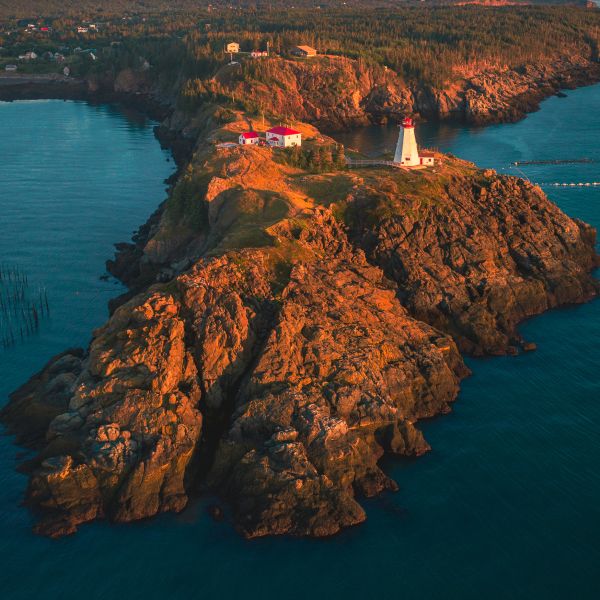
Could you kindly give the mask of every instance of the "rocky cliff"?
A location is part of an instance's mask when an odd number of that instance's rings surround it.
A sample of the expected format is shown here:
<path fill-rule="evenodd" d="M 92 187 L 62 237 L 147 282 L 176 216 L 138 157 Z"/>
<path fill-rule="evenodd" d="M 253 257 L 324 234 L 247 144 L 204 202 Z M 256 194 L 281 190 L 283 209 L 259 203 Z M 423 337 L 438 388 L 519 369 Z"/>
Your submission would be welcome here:
<path fill-rule="evenodd" d="M 540 101 L 564 88 L 570 88 L 600 81 L 600 64 L 590 56 L 565 56 L 550 61 L 528 64 L 520 67 L 486 66 L 464 75 L 458 74 L 452 82 L 438 86 L 405 82 L 393 70 L 359 60 L 331 56 L 297 61 L 273 58 L 244 66 L 243 77 L 225 68 L 206 84 L 211 93 L 222 93 L 244 99 L 248 106 L 257 110 L 313 123 L 325 130 L 344 129 L 351 126 L 390 119 L 397 120 L 409 113 L 427 118 L 457 120 L 474 124 L 514 121 L 537 109 Z"/>
<path fill-rule="evenodd" d="M 600 64 L 596 55 L 567 54 L 549 61 L 528 63 L 520 66 L 488 65 L 455 75 L 452 80 L 436 86 L 418 82 L 407 83 L 393 70 L 380 65 L 338 56 L 321 56 L 308 60 L 292 60 L 276 57 L 254 61 L 244 61 L 240 71 L 224 66 L 214 77 L 201 81 L 204 92 L 201 104 L 219 97 L 243 99 L 246 109 L 277 118 L 311 123 L 325 131 L 343 130 L 354 126 L 400 119 L 407 114 L 415 114 L 428 119 L 451 120 L 481 125 L 490 123 L 516 121 L 538 108 L 539 102 L 563 89 L 600 82 Z M 177 108 L 181 82 L 165 84 L 158 75 L 138 69 L 127 68 L 117 71 L 99 72 L 82 79 L 57 76 L 0 74 L 0 99 L 62 98 L 85 99 L 96 102 L 118 101 L 136 107 L 162 121 Z M 179 119 L 188 123 L 194 116 L 187 114 Z"/>
<path fill-rule="evenodd" d="M 596 265 L 595 230 L 583 222 L 569 218 L 547 199 L 541 189 L 524 180 L 499 176 L 492 171 L 472 177 L 452 174 L 439 191 L 421 175 L 415 185 L 424 195 L 434 193 L 436 197 L 426 200 L 418 194 L 396 195 L 368 185 L 356 189 L 349 204 L 347 217 L 351 226 L 351 238 L 365 250 L 370 261 L 382 268 L 388 277 L 398 285 L 399 296 L 412 315 L 453 336 L 462 350 L 474 354 L 502 354 L 522 343 L 515 326 L 526 318 L 559 305 L 577 302 L 595 295 L 598 285 L 587 275 Z"/>
<path fill-rule="evenodd" d="M 458 349 L 478 354 L 508 352 L 519 340 L 515 325 L 524 318 L 560 304 L 583 301 L 597 292 L 589 271 L 596 265 L 594 230 L 567 217 L 535 187 L 445 156 L 436 171 L 367 170 L 314 175 L 284 164 L 281 154 L 265 148 L 217 147 L 203 145 L 146 235 L 137 259 L 155 280 L 116 309 L 107 324 L 95 331 L 88 349 L 63 353 L 13 395 L 1 418 L 20 441 L 39 453 L 24 466 L 30 474 L 26 501 L 39 516 L 37 531 L 54 536 L 72 532 L 80 523 L 101 517 L 121 523 L 183 508 L 193 491 L 209 488 L 223 499 L 237 528 L 248 537 L 274 534 L 326 536 L 366 519 L 359 499 L 397 487 L 378 465 L 384 452 L 416 457 L 429 449 L 416 424 L 418 420 L 448 411 L 467 372 Z M 230 125 L 211 134 L 214 141 L 236 132 Z"/>

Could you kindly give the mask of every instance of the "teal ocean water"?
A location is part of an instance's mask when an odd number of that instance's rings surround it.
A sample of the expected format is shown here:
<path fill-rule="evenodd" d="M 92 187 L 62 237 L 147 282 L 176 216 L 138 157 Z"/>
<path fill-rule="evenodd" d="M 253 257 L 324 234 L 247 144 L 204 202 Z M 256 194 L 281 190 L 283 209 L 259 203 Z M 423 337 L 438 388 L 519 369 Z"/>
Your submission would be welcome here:
<path fill-rule="evenodd" d="M 31 515 L 19 505 L 27 479 L 14 471 L 17 450 L 9 437 L 0 436 L 0 599 L 164 598 L 286 599 L 325 598 L 529 599 L 598 598 L 600 579 L 600 302 L 552 311 L 521 326 L 526 337 L 538 343 L 538 352 L 515 357 L 469 360 L 474 375 L 465 382 L 453 413 L 421 424 L 434 451 L 418 460 L 388 460 L 385 466 L 401 485 L 400 492 L 366 502 L 369 519 L 365 524 L 329 540 L 266 539 L 248 542 L 239 538 L 227 523 L 216 523 L 206 516 L 205 501 L 195 501 L 184 513 L 128 525 L 89 524 L 72 537 L 51 541 L 31 534 Z M 126 239 L 164 197 L 162 181 L 173 169 L 153 137 L 150 123 L 132 120 L 115 108 L 60 102 L 0 104 L 0 263 L 18 264 L 33 284 L 47 288 L 52 318 L 42 322 L 38 334 L 8 351 L 0 348 L 0 403 L 53 354 L 69 346 L 86 344 L 91 330 L 106 318 L 106 301 L 121 291 L 118 283 L 99 279 L 113 242 Z M 424 126 L 416 132 L 422 143 L 515 175 L 512 161 L 578 158 L 600 159 L 600 85 L 546 101 L 541 110 L 519 123 L 478 129 Z M 600 188 L 546 189 L 565 211 L 600 227 Z M 535 182 L 600 180 L 600 163 L 524 167 L 523 172 Z M 347 134 L 342 141 L 374 154 L 393 147 L 398 129 L 376 127 Z"/>

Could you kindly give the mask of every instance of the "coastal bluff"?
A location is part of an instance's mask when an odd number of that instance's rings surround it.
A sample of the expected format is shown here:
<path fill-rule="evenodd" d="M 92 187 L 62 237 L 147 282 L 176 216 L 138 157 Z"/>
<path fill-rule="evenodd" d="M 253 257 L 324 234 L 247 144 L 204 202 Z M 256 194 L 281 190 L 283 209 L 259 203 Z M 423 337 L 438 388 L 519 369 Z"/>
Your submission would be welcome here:
<path fill-rule="evenodd" d="M 228 518 L 245 537 L 279 534 L 326 536 L 366 520 L 360 499 L 398 488 L 379 465 L 383 455 L 418 456 L 430 450 L 417 421 L 449 411 L 468 372 L 460 352 L 479 355 L 513 353 L 523 344 L 516 327 L 521 320 L 555 306 L 585 301 L 596 295 L 599 288 L 590 273 L 597 265 L 594 228 L 564 215 L 535 185 L 488 171 L 449 156 L 438 155 L 439 168 L 417 172 L 385 168 L 314 173 L 287 163 L 283 151 L 220 145 L 245 124 L 240 120 L 216 127 L 213 114 L 205 119 L 210 125 L 167 200 L 138 237 L 135 251 L 125 252 L 115 265 L 128 261 L 129 282 L 135 293 L 117 303 L 107 324 L 94 331 L 89 348 L 62 353 L 15 393 L 0 417 L 19 442 L 38 451 L 23 467 L 30 476 L 25 500 L 38 517 L 36 531 L 55 537 L 74 532 L 81 523 L 100 518 L 122 523 L 184 508 L 190 496 L 208 490 L 221 498 Z"/>

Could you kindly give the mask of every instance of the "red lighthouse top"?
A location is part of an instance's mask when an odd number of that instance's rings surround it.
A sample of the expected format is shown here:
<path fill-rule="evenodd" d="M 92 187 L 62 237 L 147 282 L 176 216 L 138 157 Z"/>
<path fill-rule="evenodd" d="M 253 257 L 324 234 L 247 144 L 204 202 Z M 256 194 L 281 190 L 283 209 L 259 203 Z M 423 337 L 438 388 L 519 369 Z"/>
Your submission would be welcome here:
<path fill-rule="evenodd" d="M 411 117 L 405 117 L 402 123 L 403 128 L 414 128 L 414 123 Z"/>

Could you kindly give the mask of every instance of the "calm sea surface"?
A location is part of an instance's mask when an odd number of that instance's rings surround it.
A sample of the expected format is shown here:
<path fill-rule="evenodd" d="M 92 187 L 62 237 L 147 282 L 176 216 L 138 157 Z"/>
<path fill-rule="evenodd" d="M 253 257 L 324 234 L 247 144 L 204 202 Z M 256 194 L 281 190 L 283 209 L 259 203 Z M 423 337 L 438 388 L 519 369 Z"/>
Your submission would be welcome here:
<path fill-rule="evenodd" d="M 524 335 L 538 344 L 538 352 L 517 357 L 469 361 L 474 376 L 465 381 L 453 414 L 421 424 L 434 451 L 415 461 L 390 460 L 385 466 L 401 485 L 401 491 L 366 503 L 369 519 L 365 524 L 326 541 L 274 539 L 245 542 L 228 525 L 210 520 L 201 501 L 179 515 L 166 515 L 146 522 L 120 526 L 96 523 L 82 527 L 77 535 L 54 542 L 31 534 L 31 515 L 19 506 L 27 479 L 14 471 L 17 450 L 8 437 L 0 435 L 0 599 L 177 598 L 261 599 L 282 598 L 530 599 L 599 598 L 600 587 L 600 301 L 555 311 L 523 324 Z M 162 181 L 174 167 L 153 137 L 150 123 L 133 119 L 114 108 L 52 101 L 0 104 L 0 262 L 19 266 L 33 286 L 46 288 L 52 315 L 36 336 L 10 350 L 0 349 L 0 402 L 54 354 L 69 346 L 87 344 L 91 329 L 105 321 L 107 300 L 122 290 L 115 281 L 100 279 L 114 242 L 126 239 L 165 196 Z M 423 143 L 504 172 L 517 174 L 511 161 L 584 158 L 600 160 L 600 87 L 595 86 L 545 101 L 541 110 L 520 123 L 479 129 L 422 126 L 416 133 Z M 600 227 L 600 188 L 548 189 L 548 193 L 568 213 Z M 524 167 L 523 172 L 535 182 L 600 181 L 600 163 Z M 345 144 L 375 155 L 393 148 L 398 129 L 375 127 L 343 136 Z"/>

